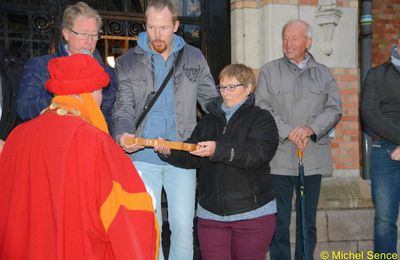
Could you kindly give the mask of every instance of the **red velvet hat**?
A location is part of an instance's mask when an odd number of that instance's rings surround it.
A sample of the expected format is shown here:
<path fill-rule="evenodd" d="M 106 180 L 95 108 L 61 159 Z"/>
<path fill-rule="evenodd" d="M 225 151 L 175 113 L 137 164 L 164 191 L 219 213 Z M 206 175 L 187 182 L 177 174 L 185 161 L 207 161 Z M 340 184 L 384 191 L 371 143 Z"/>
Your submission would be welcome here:
<path fill-rule="evenodd" d="M 48 68 L 50 78 L 46 83 L 47 90 L 57 95 L 68 95 L 85 93 L 100 89 L 108 85 L 110 78 L 98 61 L 89 55 L 85 54 L 74 54 L 74 55 L 56 58 L 49 61 Z"/>

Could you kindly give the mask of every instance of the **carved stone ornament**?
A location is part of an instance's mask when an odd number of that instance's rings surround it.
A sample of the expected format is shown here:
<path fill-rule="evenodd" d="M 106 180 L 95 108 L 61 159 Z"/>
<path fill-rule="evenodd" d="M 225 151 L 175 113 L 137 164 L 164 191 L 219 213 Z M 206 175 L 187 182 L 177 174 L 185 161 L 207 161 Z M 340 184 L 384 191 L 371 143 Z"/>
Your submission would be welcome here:
<path fill-rule="evenodd" d="M 336 7 L 336 0 L 319 0 L 317 10 L 315 14 L 316 22 L 321 28 L 322 35 L 322 39 L 319 47 L 324 54 L 328 56 L 332 54 L 333 50 L 332 43 L 335 29 L 339 22 L 343 12 Z"/>

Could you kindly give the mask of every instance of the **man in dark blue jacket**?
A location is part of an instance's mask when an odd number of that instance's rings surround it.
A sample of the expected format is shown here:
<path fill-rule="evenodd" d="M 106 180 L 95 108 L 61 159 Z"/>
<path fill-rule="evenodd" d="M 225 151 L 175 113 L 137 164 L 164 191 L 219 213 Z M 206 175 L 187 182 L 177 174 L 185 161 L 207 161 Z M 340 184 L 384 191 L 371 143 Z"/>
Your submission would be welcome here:
<path fill-rule="evenodd" d="M 53 95 L 45 89 L 45 83 L 49 78 L 47 66 L 50 59 L 62 56 L 67 56 L 78 53 L 85 53 L 91 55 L 98 60 L 110 77 L 110 82 L 109 86 L 103 89 L 103 98 L 102 111 L 109 125 L 111 118 L 111 113 L 112 105 L 114 101 L 117 81 L 113 69 L 104 64 L 100 55 L 96 50 L 96 44 L 99 37 L 99 33 L 102 23 L 101 17 L 98 12 L 83 2 L 79 2 L 66 8 L 63 15 L 62 28 L 62 34 L 65 42 L 60 45 L 56 53 L 34 58 L 28 61 L 25 65 L 24 73 L 20 85 L 19 93 L 17 99 L 17 115 L 22 121 L 26 121 L 35 117 L 45 108 L 49 105 Z"/>

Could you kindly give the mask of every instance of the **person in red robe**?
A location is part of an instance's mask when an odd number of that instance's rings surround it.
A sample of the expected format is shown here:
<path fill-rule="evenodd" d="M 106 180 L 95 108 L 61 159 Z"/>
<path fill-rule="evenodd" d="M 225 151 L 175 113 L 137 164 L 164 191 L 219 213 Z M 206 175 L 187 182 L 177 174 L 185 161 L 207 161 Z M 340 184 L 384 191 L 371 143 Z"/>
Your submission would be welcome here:
<path fill-rule="evenodd" d="M 159 235 L 151 197 L 148 193 L 132 162 L 108 134 L 107 125 L 99 107 L 102 98 L 101 89 L 109 83 L 108 75 L 95 59 L 86 54 L 76 54 L 71 56 L 57 58 L 50 61 L 48 66 L 50 78 L 46 83 L 47 90 L 55 94 L 51 104 L 39 117 L 20 125 L 10 134 L 0 158 L 0 260 L 39 259 L 74 259 L 117 259 L 126 260 L 157 259 L 158 253 Z"/>

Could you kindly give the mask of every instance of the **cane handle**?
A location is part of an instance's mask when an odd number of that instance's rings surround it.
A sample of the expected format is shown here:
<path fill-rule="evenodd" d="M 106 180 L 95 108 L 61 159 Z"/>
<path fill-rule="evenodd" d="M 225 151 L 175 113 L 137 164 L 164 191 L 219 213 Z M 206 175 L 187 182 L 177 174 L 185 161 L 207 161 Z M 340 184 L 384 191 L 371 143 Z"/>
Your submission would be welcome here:
<path fill-rule="evenodd" d="M 297 154 L 299 159 L 302 159 L 303 157 L 303 150 L 301 149 L 297 149 Z"/>

